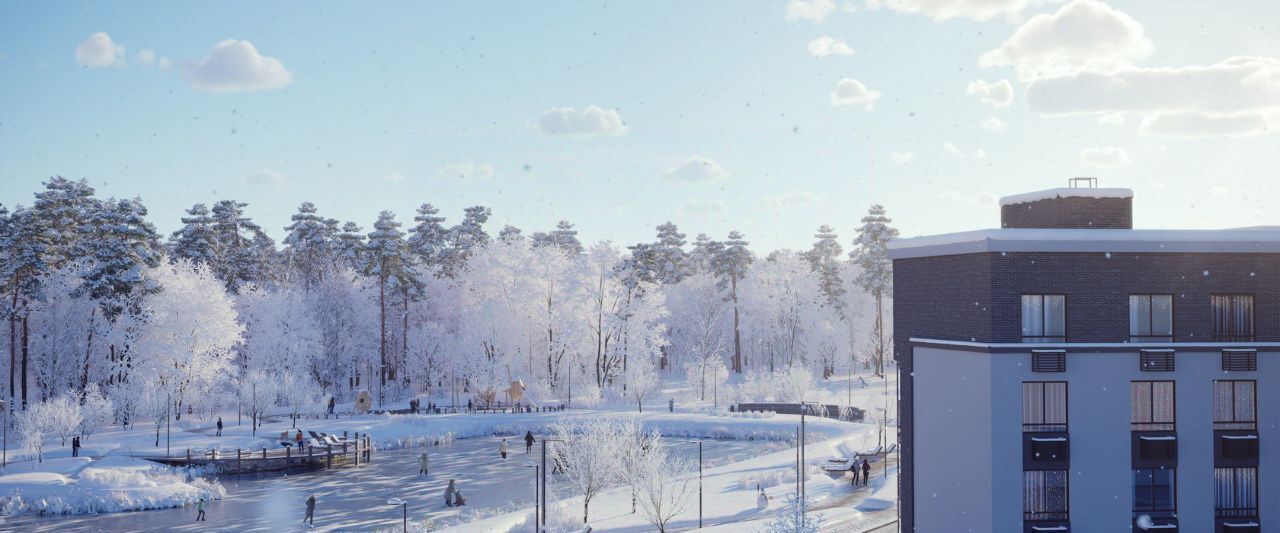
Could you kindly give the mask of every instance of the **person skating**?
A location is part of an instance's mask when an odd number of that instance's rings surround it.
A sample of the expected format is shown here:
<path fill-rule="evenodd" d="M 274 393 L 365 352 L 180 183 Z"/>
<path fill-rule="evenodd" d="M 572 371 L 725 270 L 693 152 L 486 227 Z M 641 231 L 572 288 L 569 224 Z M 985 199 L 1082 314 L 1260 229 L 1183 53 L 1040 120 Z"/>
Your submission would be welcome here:
<path fill-rule="evenodd" d="M 429 461 L 427 452 L 423 451 L 421 454 L 419 459 L 420 469 L 420 475 L 428 475 L 428 471 Z"/>
<path fill-rule="evenodd" d="M 502 459 L 506 459 L 508 454 L 508 445 L 506 440 L 507 439 L 503 438 L 500 444 L 499 451 Z"/>
<path fill-rule="evenodd" d="M 527 431 L 524 440 L 526 444 L 526 454 L 530 454 L 535 441 L 535 437 L 533 436 L 531 431 Z"/>
<path fill-rule="evenodd" d="M 454 504 L 454 495 L 456 490 L 455 483 L 455 479 L 450 479 L 446 488 L 444 492 L 444 500 L 447 507 L 452 507 Z"/>
<path fill-rule="evenodd" d="M 217 430 L 216 432 L 216 436 L 222 436 L 222 433 L 224 425 L 222 420 L 220 416 L 217 420 L 216 426 Z"/>
<path fill-rule="evenodd" d="M 868 461 L 864 458 L 861 466 L 862 472 L 862 479 L 863 485 L 867 485 L 868 483 L 871 468 Z"/>
<path fill-rule="evenodd" d="M 306 501 L 306 509 L 303 523 L 309 523 L 309 525 L 314 526 L 314 514 L 316 503 L 315 495 L 310 495 Z"/>
<path fill-rule="evenodd" d="M 205 500 L 202 496 L 198 501 L 196 506 L 197 514 L 196 521 L 206 521 Z"/>

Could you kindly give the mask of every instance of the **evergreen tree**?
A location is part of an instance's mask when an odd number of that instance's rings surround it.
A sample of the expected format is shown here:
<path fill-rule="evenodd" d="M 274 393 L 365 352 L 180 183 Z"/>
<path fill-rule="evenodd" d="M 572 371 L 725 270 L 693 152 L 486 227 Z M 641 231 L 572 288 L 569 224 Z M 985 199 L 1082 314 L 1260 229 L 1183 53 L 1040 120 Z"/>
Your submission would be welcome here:
<path fill-rule="evenodd" d="M 498 240 L 505 243 L 511 243 L 518 242 L 524 238 L 520 229 L 511 225 L 505 225 L 499 233 Z"/>
<path fill-rule="evenodd" d="M 534 247 L 551 246 L 559 248 L 567 255 L 571 257 L 579 255 L 583 253 L 584 249 L 577 237 L 577 231 L 573 229 L 573 224 L 567 221 L 563 220 L 557 224 L 556 229 L 549 233 L 535 232 L 532 236 Z"/>
<path fill-rule="evenodd" d="M 876 304 L 876 315 L 874 323 L 877 338 L 874 350 L 876 358 L 876 376 L 882 376 L 887 348 L 884 337 L 883 318 L 883 298 L 892 296 L 892 263 L 887 254 L 887 243 L 898 235 L 898 230 L 888 225 L 893 221 L 886 216 L 886 212 L 883 206 L 875 204 L 869 208 L 868 215 L 861 219 L 862 225 L 857 230 L 857 236 L 853 242 L 854 248 L 850 253 L 850 257 L 860 268 L 860 272 L 854 281 L 865 292 L 874 297 Z"/>
<path fill-rule="evenodd" d="M 733 308 L 733 322 L 734 354 L 732 362 L 733 370 L 738 373 L 743 373 L 743 363 L 741 353 L 740 314 L 738 292 L 738 286 L 753 259 L 751 252 L 747 247 L 748 243 L 739 231 L 731 231 L 723 245 L 723 249 L 718 252 L 714 260 L 714 271 L 717 278 L 717 284 L 720 290 L 729 292 L 726 300 L 732 302 Z"/>
<path fill-rule="evenodd" d="M 4 263 L 0 269 L 8 302 L 5 314 L 9 321 L 9 390 L 11 405 L 16 405 L 18 386 L 16 376 L 21 375 L 21 405 L 24 410 L 27 405 L 29 350 L 29 314 L 33 303 L 43 300 L 43 277 L 50 269 L 47 259 L 50 242 L 49 235 L 34 210 L 19 207 L 5 219 L 5 232 L 0 241 L 0 246 L 4 251 Z M 21 366 L 19 371 L 19 344 L 21 352 Z"/>
<path fill-rule="evenodd" d="M 395 220 L 393 212 L 382 211 L 374 225 L 374 231 L 368 234 L 366 262 L 363 272 L 367 275 L 377 278 L 379 283 L 380 335 L 379 349 L 380 355 L 380 380 L 379 401 L 381 405 L 384 400 L 384 392 L 388 379 L 394 379 L 394 374 L 389 374 L 388 361 L 386 317 L 387 313 L 386 294 L 388 288 L 394 290 L 399 289 L 404 299 L 405 320 L 407 321 L 407 312 L 411 289 L 418 282 L 413 277 L 411 259 L 408 246 L 400 229 L 401 224 Z"/>
<path fill-rule="evenodd" d="M 822 290 L 829 304 L 843 314 L 843 301 L 842 297 L 845 292 L 840 274 L 838 260 L 844 251 L 838 241 L 838 237 L 833 228 L 824 224 L 818 228 L 817 233 L 813 236 L 819 240 L 814 243 L 812 249 L 804 255 L 820 281 Z"/>
<path fill-rule="evenodd" d="M 189 215 L 180 219 L 184 226 L 171 234 L 169 244 L 169 251 L 171 259 L 188 259 L 197 264 L 212 265 L 218 258 L 217 241 L 213 231 L 213 222 L 208 208 L 205 204 L 197 203 L 185 212 Z"/>
<path fill-rule="evenodd" d="M 365 237 L 360 226 L 349 220 L 342 227 L 341 231 L 336 237 L 334 261 L 339 267 L 357 270 L 362 269 L 365 263 L 364 257 L 365 253 Z"/>
<path fill-rule="evenodd" d="M 445 259 L 441 264 L 443 276 L 453 278 L 465 267 L 467 260 L 474 250 L 487 244 L 491 238 L 482 228 L 492 214 L 490 208 L 481 206 L 466 207 L 463 221 L 449 229 L 449 245 Z"/>
<path fill-rule="evenodd" d="M 685 234 L 679 232 L 677 226 L 669 221 L 657 227 L 657 242 L 650 244 L 644 243 L 629 247 L 632 253 L 631 264 L 635 265 L 637 277 L 645 281 L 669 285 L 677 283 L 690 274 L 690 260 L 683 247 L 686 243 Z"/>
<path fill-rule="evenodd" d="M 698 272 L 706 272 L 714 270 L 713 266 L 716 258 L 721 252 L 724 246 L 721 242 L 713 240 L 703 232 L 696 236 L 692 251 L 689 255 L 688 265 L 689 273 Z"/>
<path fill-rule="evenodd" d="M 211 266 L 216 277 L 223 281 L 228 291 L 235 292 L 244 284 L 267 279 L 270 257 L 266 254 L 275 247 L 257 224 L 244 214 L 244 208 L 249 204 L 230 200 L 221 200 L 213 206 L 211 219 L 217 257 Z"/>
<path fill-rule="evenodd" d="M 333 263 L 333 255 L 337 246 L 335 240 L 338 233 L 338 220 L 324 218 L 318 215 L 316 207 L 310 202 L 303 202 L 298 208 L 298 212 L 291 216 L 292 224 L 284 228 L 288 233 L 283 242 L 284 246 L 283 254 L 291 269 L 296 272 L 304 287 L 312 287 L 321 280 Z"/>
<path fill-rule="evenodd" d="M 439 210 L 429 203 L 423 203 L 417 210 L 417 215 L 413 218 L 417 224 L 409 230 L 410 235 L 408 239 L 409 250 L 417 256 L 420 263 L 430 268 L 438 267 L 444 260 L 446 256 L 448 241 L 448 231 L 442 224 L 446 218 L 438 215 Z"/>
<path fill-rule="evenodd" d="M 147 210 L 139 199 L 106 200 L 99 212 L 89 222 L 92 237 L 87 250 L 92 261 L 82 276 L 82 282 L 75 295 L 85 295 L 97 302 L 105 318 L 112 320 L 125 311 L 137 311 L 142 297 L 161 289 L 143 275 L 146 268 L 159 266 L 162 256 L 159 236 L 151 223 L 146 220 Z"/>
<path fill-rule="evenodd" d="M 76 181 L 59 176 L 55 176 L 44 183 L 45 189 L 35 194 L 36 199 L 32 209 L 47 242 L 47 262 L 54 268 L 59 268 L 66 263 L 88 254 L 82 247 L 90 218 L 100 209 L 100 202 L 94 198 L 94 189 L 83 179 Z"/>

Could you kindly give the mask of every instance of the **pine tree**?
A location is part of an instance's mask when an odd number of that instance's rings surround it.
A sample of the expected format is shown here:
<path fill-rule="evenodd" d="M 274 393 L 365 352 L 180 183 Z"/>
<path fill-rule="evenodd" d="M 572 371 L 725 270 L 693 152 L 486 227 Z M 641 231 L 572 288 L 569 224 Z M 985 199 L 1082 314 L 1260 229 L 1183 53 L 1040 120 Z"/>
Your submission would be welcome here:
<path fill-rule="evenodd" d="M 448 241 L 448 230 L 441 224 L 446 220 L 443 216 L 438 216 L 439 210 L 429 203 L 423 203 L 417 210 L 417 215 L 413 218 L 417 224 L 409 230 L 408 246 L 411 252 L 416 255 L 420 263 L 430 268 L 435 268 L 443 262 L 446 256 Z"/>
<path fill-rule="evenodd" d="M 505 243 L 512 243 L 521 241 L 524 238 L 520 229 L 511 225 L 505 225 L 499 233 L 498 240 Z"/>
<path fill-rule="evenodd" d="M 753 258 L 743 235 L 737 231 L 731 231 L 723 244 L 723 248 L 714 258 L 714 269 L 720 291 L 728 291 L 727 301 L 733 302 L 733 320 L 734 354 L 732 362 L 733 370 L 738 373 L 743 373 L 743 363 L 741 353 L 740 316 L 738 293 L 738 284 L 745 274 Z"/>
<path fill-rule="evenodd" d="M 487 244 L 490 240 L 489 235 L 484 231 L 483 226 L 492 214 L 490 208 L 481 206 L 466 207 L 463 221 L 449 229 L 449 247 L 446 253 L 446 257 L 441 266 L 443 275 L 450 278 L 454 277 L 465 267 L 467 260 L 474 250 Z"/>
<path fill-rule="evenodd" d="M 584 249 L 577 237 L 577 231 L 573 229 L 573 224 L 565 220 L 561 220 L 557 225 L 555 230 L 549 233 L 535 232 L 532 236 L 534 247 L 551 246 L 561 249 L 567 255 L 571 257 L 579 255 L 583 253 Z"/>
<path fill-rule="evenodd" d="M 184 226 L 171 234 L 169 244 L 169 252 L 172 259 L 188 259 L 197 264 L 212 265 L 218 258 L 217 241 L 213 231 L 213 220 L 210 216 L 209 209 L 205 204 L 197 203 L 185 212 L 189 215 L 180 219 Z"/>
<path fill-rule="evenodd" d="M 4 251 L 4 263 L 0 272 L 9 304 L 5 313 L 9 321 L 9 389 L 11 405 L 16 405 L 18 386 L 16 378 L 19 374 L 18 352 L 21 347 L 21 405 L 24 410 L 27 405 L 29 346 L 28 318 L 31 304 L 43 300 L 43 276 L 51 269 L 46 260 L 50 248 L 49 237 L 34 210 L 19 207 L 5 219 L 5 232 L 0 242 L 0 246 Z"/>
<path fill-rule="evenodd" d="M 336 249 L 334 259 L 337 266 L 343 268 L 350 268 L 357 271 L 363 268 L 365 261 L 365 237 L 360 226 L 349 220 L 342 227 L 341 231 L 336 237 Z"/>
<path fill-rule="evenodd" d="M 83 243 L 89 220 L 100 208 L 99 201 L 93 197 L 95 190 L 83 179 L 76 181 L 59 176 L 55 176 L 44 183 L 45 189 L 37 194 L 32 209 L 47 239 L 47 260 L 52 268 L 59 268 L 68 262 L 84 256 L 86 252 L 81 247 Z"/>
<path fill-rule="evenodd" d="M 418 284 L 412 273 L 412 263 L 407 243 L 400 228 L 401 224 L 395 220 L 393 212 L 382 211 L 374 225 L 374 231 L 368 234 L 366 262 L 363 270 L 364 274 L 377 278 L 379 283 L 380 333 L 379 351 L 380 355 L 380 380 L 379 401 L 381 405 L 384 400 L 384 392 L 388 379 L 394 379 L 394 373 L 389 378 L 386 326 L 387 312 L 386 293 L 390 283 L 394 283 L 392 290 L 399 289 L 404 299 L 405 320 L 407 321 L 408 302 L 412 292 L 411 288 Z"/>
<path fill-rule="evenodd" d="M 686 243 L 685 234 L 679 232 L 676 225 L 669 221 L 657 227 L 657 235 L 658 239 L 655 251 L 657 282 L 666 285 L 671 285 L 679 282 L 688 275 L 687 266 L 688 258 L 683 248 Z"/>
<path fill-rule="evenodd" d="M 705 233 L 701 233 L 696 236 L 688 262 L 689 273 L 714 271 L 713 265 L 716 257 L 720 254 L 723 249 L 723 243 L 711 239 Z"/>
<path fill-rule="evenodd" d="M 273 249 L 273 244 L 257 224 L 244 214 L 244 209 L 249 204 L 230 200 L 221 200 L 213 206 L 211 220 L 217 255 L 211 266 L 216 277 L 223 281 L 228 290 L 234 293 L 245 284 L 267 279 L 270 257 L 264 257 L 269 249 Z"/>
<path fill-rule="evenodd" d="M 338 233 L 338 220 L 324 218 L 318 215 L 316 207 L 310 202 L 303 202 L 298 208 L 298 212 L 291 216 L 292 224 L 284 228 L 288 233 L 283 242 L 284 246 L 283 254 L 291 269 L 297 273 L 304 287 L 310 288 L 320 281 L 333 263 L 333 257 L 336 246 L 335 240 Z"/>
<path fill-rule="evenodd" d="M 865 292 L 874 297 L 876 304 L 876 314 L 874 325 L 877 337 L 875 349 L 876 363 L 876 376 L 882 376 L 887 348 L 884 337 L 883 324 L 883 298 L 892 296 L 892 264 L 887 253 L 887 243 L 898 235 L 898 230 L 890 226 L 892 219 L 888 218 L 883 206 L 875 204 L 869 208 L 868 215 L 861 219 L 862 224 L 857 231 L 857 236 L 853 242 L 854 248 L 850 253 L 850 258 L 862 269 L 854 281 Z"/>
<path fill-rule="evenodd" d="M 839 312 L 843 313 L 843 301 L 841 297 L 845 292 L 840 275 L 838 260 L 844 251 L 838 241 L 838 237 L 833 228 L 824 224 L 818 228 L 817 233 L 813 236 L 818 240 L 813 245 L 812 249 L 804 255 L 809 262 L 812 268 L 819 278 L 822 290 L 829 304 Z"/>

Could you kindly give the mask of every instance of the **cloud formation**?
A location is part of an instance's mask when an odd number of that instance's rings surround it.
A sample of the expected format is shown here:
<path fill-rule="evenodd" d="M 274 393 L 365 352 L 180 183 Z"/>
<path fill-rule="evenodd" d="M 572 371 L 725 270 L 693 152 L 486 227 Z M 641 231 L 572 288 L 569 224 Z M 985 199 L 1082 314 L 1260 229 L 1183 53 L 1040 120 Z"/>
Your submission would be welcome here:
<path fill-rule="evenodd" d="M 111 37 L 105 32 L 96 32 L 77 45 L 75 51 L 75 58 L 79 65 L 90 68 L 97 68 L 124 65 L 125 61 L 125 47 L 113 41 Z"/>
<path fill-rule="evenodd" d="M 1183 112 L 1150 116 L 1145 118 L 1139 127 L 1138 133 L 1145 136 L 1155 136 L 1189 138 L 1218 137 L 1243 137 L 1280 131 L 1280 114 L 1271 114 L 1215 115 L 1192 112 Z"/>
<path fill-rule="evenodd" d="M 727 178 L 729 174 L 724 168 L 715 161 L 699 156 L 692 156 L 679 165 L 660 173 L 663 179 L 686 182 L 704 182 L 719 181 Z"/>
<path fill-rule="evenodd" d="M 479 164 L 461 162 L 446 165 L 440 168 L 438 173 L 441 177 L 448 178 L 454 178 L 466 180 L 486 179 L 494 177 L 495 172 L 491 165 L 483 163 Z"/>
<path fill-rule="evenodd" d="M 923 15 L 940 22 L 956 18 L 984 21 L 1000 16 L 1015 16 L 1033 2 L 1030 0 L 867 0 L 866 4 L 869 10 L 887 8 L 897 12 Z"/>
<path fill-rule="evenodd" d="M 819 24 L 825 21 L 826 17 L 836 9 L 836 5 L 834 0 L 790 0 L 786 6 L 786 17 L 788 21 L 803 20 L 807 20 Z"/>
<path fill-rule="evenodd" d="M 818 197 L 812 193 L 801 191 L 792 191 L 775 196 L 767 197 L 763 200 L 762 204 L 765 209 L 774 210 L 791 207 L 796 207 L 809 205 L 817 201 Z"/>
<path fill-rule="evenodd" d="M 980 148 L 971 151 L 973 152 L 966 153 L 954 144 L 948 141 L 943 143 L 943 150 L 948 154 L 963 159 L 973 159 L 977 160 L 986 158 L 986 151 Z"/>
<path fill-rule="evenodd" d="M 837 107 L 861 105 L 867 110 L 873 110 L 874 102 L 881 97 L 881 92 L 870 90 L 858 80 L 850 78 L 845 78 L 838 81 L 836 88 L 830 95 L 831 105 Z"/>
<path fill-rule="evenodd" d="M 903 165 L 911 161 L 914 156 L 914 152 L 904 151 L 896 151 L 892 152 L 890 156 L 891 161 L 899 165 Z"/>
<path fill-rule="evenodd" d="M 1154 49 L 1152 43 L 1147 39 L 1143 26 L 1126 14 L 1096 0 L 1074 0 L 1052 15 L 1044 14 L 1034 16 L 1021 26 L 999 47 L 980 56 L 979 66 L 985 68 L 1011 66 L 1016 69 L 1019 79 L 1026 81 L 1048 76 L 1068 74 L 1084 70 L 1109 71 L 1136 64 L 1151 55 Z"/>
<path fill-rule="evenodd" d="M 1081 150 L 1079 157 L 1079 163 L 1083 166 L 1091 168 L 1104 169 L 1115 169 L 1128 167 L 1132 162 L 1126 150 L 1123 148 L 1112 146 L 1103 146 L 1099 147 L 1087 147 Z"/>
<path fill-rule="evenodd" d="M 688 216 L 707 216 L 724 213 L 727 209 L 724 203 L 718 200 L 709 200 L 701 201 L 695 200 L 686 202 L 680 209 L 681 213 Z"/>
<path fill-rule="evenodd" d="M 821 36 L 810 41 L 807 46 L 808 52 L 815 57 L 825 57 L 833 55 L 850 56 L 855 55 L 855 50 L 845 42 L 829 36 Z"/>
<path fill-rule="evenodd" d="M 1007 124 L 998 118 L 991 117 L 986 119 L 981 123 L 981 127 L 987 131 L 996 132 L 1001 132 L 1007 128 Z"/>
<path fill-rule="evenodd" d="M 966 94 L 977 96 L 982 102 L 997 108 L 1008 106 L 1013 102 L 1013 89 L 1011 83 L 1006 79 L 988 83 L 981 79 L 979 79 L 969 83 L 966 89 Z"/>
<path fill-rule="evenodd" d="M 255 171 L 246 176 L 243 180 L 246 184 L 259 187 L 269 188 L 275 190 L 282 190 L 287 186 L 288 181 L 282 173 L 271 169 L 264 168 Z"/>
<path fill-rule="evenodd" d="M 543 112 L 533 124 L 534 128 L 543 134 L 557 136 L 615 136 L 625 134 L 627 129 L 619 113 L 615 110 L 607 110 L 594 105 L 589 105 L 580 111 L 570 107 L 556 107 Z"/>
<path fill-rule="evenodd" d="M 215 93 L 234 92 L 250 92 L 285 88 L 292 82 L 293 76 L 278 59 L 261 55 L 251 42 L 239 40 L 228 39 L 215 44 L 204 59 L 187 61 L 184 65 L 184 76 L 193 88 Z"/>

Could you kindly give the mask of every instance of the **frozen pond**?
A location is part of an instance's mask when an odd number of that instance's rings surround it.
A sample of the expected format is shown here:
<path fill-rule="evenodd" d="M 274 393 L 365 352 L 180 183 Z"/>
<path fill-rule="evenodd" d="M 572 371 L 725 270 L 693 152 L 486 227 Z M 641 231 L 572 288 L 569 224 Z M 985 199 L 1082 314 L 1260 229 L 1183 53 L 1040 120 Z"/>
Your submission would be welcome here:
<path fill-rule="evenodd" d="M 469 501 L 463 512 L 486 516 L 532 507 L 534 472 L 524 461 L 539 459 L 539 444 L 529 456 L 524 453 L 524 443 L 514 436 L 508 438 L 511 453 L 506 461 L 499 459 L 498 448 L 501 437 L 458 440 L 447 446 L 376 452 L 371 464 L 357 468 L 339 468 L 286 475 L 247 476 L 238 480 L 233 476 L 221 479 L 228 496 L 207 506 L 207 522 L 195 523 L 195 507 L 94 515 L 46 516 L 27 515 L 0 519 L 0 529 L 11 531 L 274 531 L 296 531 L 306 529 L 301 525 L 306 497 L 313 494 L 317 497 L 316 530 L 369 530 L 401 527 L 401 507 L 386 504 L 388 497 L 408 500 L 410 520 L 419 520 L 429 517 L 439 525 L 456 523 L 458 510 L 443 506 L 442 492 L 449 479 L 455 479 Z M 785 443 L 762 441 L 708 441 L 704 446 L 704 464 L 709 467 L 743 460 L 787 447 Z M 430 455 L 431 476 L 418 476 L 418 456 L 425 449 Z M 696 458 L 697 446 L 675 438 L 676 448 Z M 549 492 L 555 496 L 556 479 L 548 477 Z"/>

